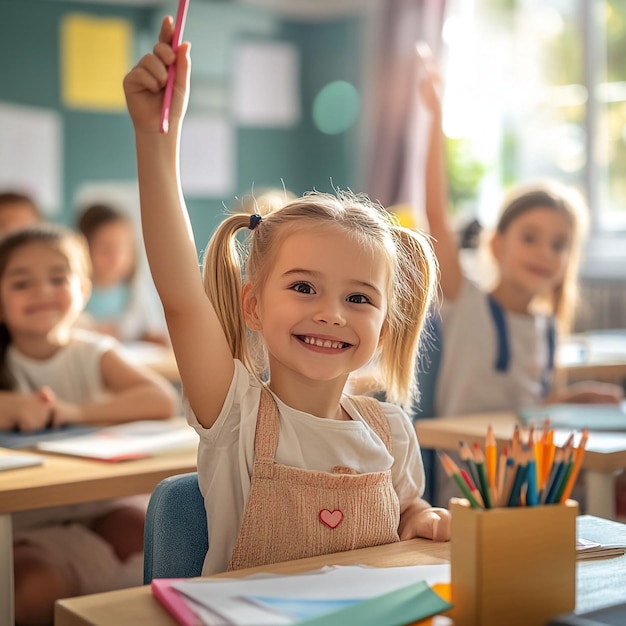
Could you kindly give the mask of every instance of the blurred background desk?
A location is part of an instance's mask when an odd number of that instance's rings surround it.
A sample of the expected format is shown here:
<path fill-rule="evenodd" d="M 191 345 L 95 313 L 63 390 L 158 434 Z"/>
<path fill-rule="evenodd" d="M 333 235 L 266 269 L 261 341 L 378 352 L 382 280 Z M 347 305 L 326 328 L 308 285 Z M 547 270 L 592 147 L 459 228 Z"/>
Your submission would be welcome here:
<path fill-rule="evenodd" d="M 63 505 L 84 503 L 111 498 L 150 493 L 157 484 L 166 477 L 176 474 L 196 471 L 197 449 L 193 447 L 188 449 L 159 453 L 149 458 L 113 463 L 36 452 L 45 458 L 41 466 L 4 471 L 0 473 L 0 624 L 13 624 L 13 587 L 12 526 L 11 514 L 15 512 Z"/>
<path fill-rule="evenodd" d="M 126 353 L 131 362 L 148 367 L 173 383 L 180 384 L 180 377 L 173 351 L 171 347 L 167 346 L 163 346 L 153 343 L 139 342 L 127 342 L 123 344 Z"/>
<path fill-rule="evenodd" d="M 566 381 L 570 383 L 582 380 L 594 380 L 615 383 L 623 386 L 626 379 L 626 330 L 607 330 L 605 331 L 595 331 L 573 335 L 563 338 L 559 347 L 557 361 L 565 376 Z"/>
<path fill-rule="evenodd" d="M 590 433 L 582 466 L 585 470 L 586 513 L 609 519 L 616 519 L 615 497 L 615 475 L 626 467 L 626 432 L 602 432 L 594 431 Z M 476 442 L 484 446 L 487 427 L 492 425 L 499 449 L 510 442 L 515 425 L 519 425 L 523 432 L 527 431 L 515 413 L 487 413 L 447 418 L 416 420 L 415 425 L 419 441 L 420 447 L 454 451 L 459 451 L 459 440 L 465 440 L 471 445 Z M 571 431 L 565 429 L 555 431 L 555 444 L 562 445 Z"/>

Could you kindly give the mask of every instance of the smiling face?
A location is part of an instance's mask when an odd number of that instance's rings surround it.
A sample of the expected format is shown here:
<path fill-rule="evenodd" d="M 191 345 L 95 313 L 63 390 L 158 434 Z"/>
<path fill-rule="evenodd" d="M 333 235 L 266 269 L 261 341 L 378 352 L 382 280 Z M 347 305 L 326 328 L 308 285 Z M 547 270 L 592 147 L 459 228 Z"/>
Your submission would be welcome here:
<path fill-rule="evenodd" d="M 496 234 L 492 242 L 492 249 L 500 269 L 501 281 L 507 281 L 514 287 L 531 297 L 548 294 L 563 281 L 571 249 L 573 230 L 569 217 L 563 211 L 538 207 L 524 212 L 512 220 L 504 232 Z"/>
<path fill-rule="evenodd" d="M 244 290 L 244 306 L 248 327 L 261 333 L 268 351 L 272 378 L 290 372 L 308 379 L 320 381 L 339 380 L 345 382 L 349 374 L 367 363 L 377 351 L 386 316 L 389 275 L 388 260 L 382 252 L 367 250 L 345 235 L 329 229 L 301 230 L 287 236 L 280 245 L 270 273 L 266 278 L 260 294 L 256 294 L 249 283 Z"/>
<path fill-rule="evenodd" d="M 53 330 L 59 328 L 68 328 L 76 319 L 82 308 L 85 296 L 80 278 L 76 273 L 72 272 L 67 259 L 64 254 L 47 243 L 34 242 L 25 244 L 13 251 L 0 280 L 0 299 L 2 320 L 10 330 L 13 342 L 19 345 L 21 340 L 30 340 L 45 337 Z"/>

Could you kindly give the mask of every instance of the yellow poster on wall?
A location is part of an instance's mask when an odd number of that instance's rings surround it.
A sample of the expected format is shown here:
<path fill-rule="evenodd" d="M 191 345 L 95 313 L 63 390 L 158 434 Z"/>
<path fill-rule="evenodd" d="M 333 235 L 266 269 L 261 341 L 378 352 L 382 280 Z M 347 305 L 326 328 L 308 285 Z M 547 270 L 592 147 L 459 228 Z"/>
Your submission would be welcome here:
<path fill-rule="evenodd" d="M 125 105 L 122 83 L 123 78 L 131 64 L 132 27 L 128 21 L 120 18 L 104 18 L 81 14 L 69 14 L 62 20 L 61 31 L 61 93 L 64 106 L 71 108 L 112 111 L 123 110 Z"/>

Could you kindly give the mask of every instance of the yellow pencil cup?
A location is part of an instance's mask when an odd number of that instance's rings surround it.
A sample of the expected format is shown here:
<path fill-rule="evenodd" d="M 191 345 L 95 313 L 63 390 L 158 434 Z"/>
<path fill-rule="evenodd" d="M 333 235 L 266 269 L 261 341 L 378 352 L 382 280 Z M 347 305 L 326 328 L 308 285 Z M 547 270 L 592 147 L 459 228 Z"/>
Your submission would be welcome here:
<path fill-rule="evenodd" d="M 452 498 L 449 503 L 452 518 L 451 533 L 451 593 L 454 606 L 451 612 L 455 626 L 543 626 L 555 614 L 573 611 L 575 607 L 576 575 L 576 517 L 578 513 L 578 503 L 569 499 L 564 505 L 485 509 L 472 509 L 466 499 Z"/>

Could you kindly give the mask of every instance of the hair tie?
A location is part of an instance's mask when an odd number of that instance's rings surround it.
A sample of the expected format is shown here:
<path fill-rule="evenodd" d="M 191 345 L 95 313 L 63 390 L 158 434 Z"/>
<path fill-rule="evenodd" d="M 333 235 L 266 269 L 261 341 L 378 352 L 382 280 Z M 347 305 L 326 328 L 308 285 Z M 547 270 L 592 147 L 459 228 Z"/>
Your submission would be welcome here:
<path fill-rule="evenodd" d="M 251 230 L 254 230 L 262 220 L 262 216 L 259 214 L 252 214 L 250 217 L 249 226 L 247 227 Z"/>

